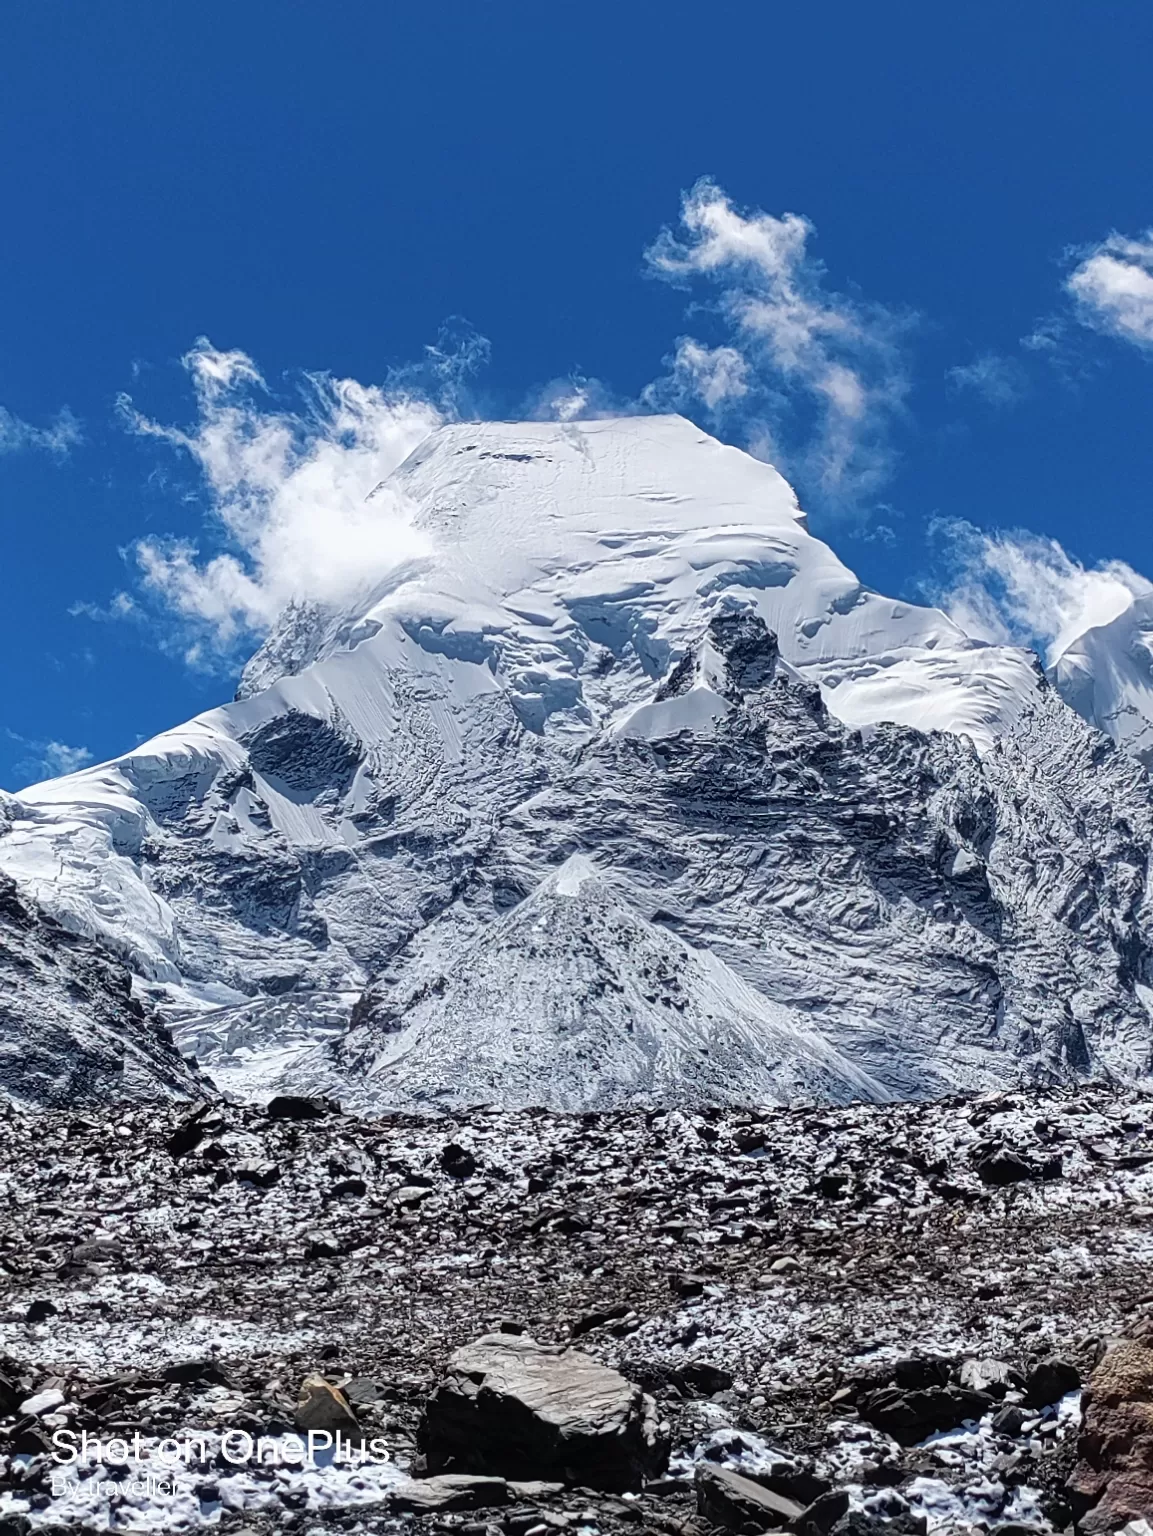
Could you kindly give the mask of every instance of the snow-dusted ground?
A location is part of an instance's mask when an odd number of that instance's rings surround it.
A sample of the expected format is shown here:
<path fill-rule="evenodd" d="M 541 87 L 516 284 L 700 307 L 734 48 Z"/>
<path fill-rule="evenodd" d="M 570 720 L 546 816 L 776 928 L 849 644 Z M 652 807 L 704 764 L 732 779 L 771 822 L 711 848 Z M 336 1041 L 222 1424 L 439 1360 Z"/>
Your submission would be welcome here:
<path fill-rule="evenodd" d="M 302 1378 L 318 1370 L 356 1395 L 363 1430 L 386 1441 L 390 1459 L 367 1469 L 237 1467 L 212 1455 L 179 1476 L 179 1496 L 150 1494 L 136 1476 L 84 1478 L 94 1528 L 182 1529 L 216 1524 L 231 1510 L 262 1536 L 298 1513 L 309 1530 L 342 1513 L 367 1533 L 387 1529 L 386 1493 L 411 1468 L 419 1413 L 453 1349 L 505 1323 L 545 1342 L 570 1341 L 653 1391 L 672 1438 L 672 1487 L 643 1495 L 645 1523 L 692 1517 L 691 1469 L 701 1461 L 752 1473 L 787 1466 L 816 1470 L 868 1514 L 924 1516 L 930 1529 L 986 1534 L 1008 1519 L 1035 1519 L 1047 1533 L 1073 1461 L 1078 1396 L 1026 1404 L 1018 1428 L 995 1428 L 989 1411 L 903 1446 L 869 1421 L 860 1392 L 888 1379 L 900 1359 L 999 1360 L 1020 1373 L 1055 1355 L 1088 1373 L 1098 1339 L 1121 1334 L 1149 1313 L 1148 1250 L 1153 1194 L 1153 1102 L 1143 1093 L 1087 1089 L 936 1103 L 558 1115 L 533 1110 L 371 1120 L 342 1115 L 289 1123 L 237 1105 L 209 1113 L 198 1144 L 174 1156 L 169 1138 L 188 1113 L 168 1106 L 0 1118 L 0 1195 L 8 1215 L 0 1237 L 0 1377 L 19 1380 L 18 1404 L 0 1412 L 0 1508 L 49 1526 L 69 1509 L 49 1496 L 54 1465 L 31 1447 L 9 1452 L 13 1437 L 67 1426 L 105 1439 L 139 1430 L 148 1460 L 161 1435 L 283 1434 Z M 609 1501 L 575 1490 L 523 1500 L 607 1535 L 635 1526 Z M 977 1173 L 983 1147 L 1006 1144 L 1036 1165 L 1058 1159 L 1061 1175 L 990 1187 Z M 56 1310 L 29 1323 L 30 1302 Z"/>

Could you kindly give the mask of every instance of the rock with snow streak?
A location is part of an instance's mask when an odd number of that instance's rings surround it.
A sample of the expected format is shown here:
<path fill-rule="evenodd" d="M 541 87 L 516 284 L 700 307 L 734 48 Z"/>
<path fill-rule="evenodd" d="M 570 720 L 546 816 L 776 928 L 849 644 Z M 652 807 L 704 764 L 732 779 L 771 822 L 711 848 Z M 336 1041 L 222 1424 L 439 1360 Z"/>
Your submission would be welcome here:
<path fill-rule="evenodd" d="M 417 1440 L 430 1471 L 476 1472 L 518 1479 L 560 1479 L 565 1482 L 610 1491 L 636 1489 L 663 1470 L 668 1450 L 657 1429 L 655 1404 L 639 1387 L 577 1350 L 540 1344 L 525 1335 L 491 1334 L 453 1353 L 445 1375 L 426 1405 Z"/>

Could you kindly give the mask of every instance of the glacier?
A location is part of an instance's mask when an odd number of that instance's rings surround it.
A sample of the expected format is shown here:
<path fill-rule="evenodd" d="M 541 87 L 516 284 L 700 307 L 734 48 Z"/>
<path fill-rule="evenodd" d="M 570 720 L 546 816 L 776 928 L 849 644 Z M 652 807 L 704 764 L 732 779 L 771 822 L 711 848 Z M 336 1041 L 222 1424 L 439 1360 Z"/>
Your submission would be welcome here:
<path fill-rule="evenodd" d="M 1028 1080 L 1144 1075 L 1150 1066 L 1148 865 L 1153 817 L 1142 753 L 1119 749 L 1099 727 L 1110 707 L 1101 657 L 1063 658 L 1048 678 L 1032 651 L 973 640 L 942 612 L 870 592 L 810 530 L 791 488 L 774 469 L 673 416 L 556 423 L 458 423 L 435 430 L 387 480 L 387 505 L 407 507 L 418 552 L 338 605 L 293 604 L 244 670 L 236 699 L 109 762 L 2 798 L 0 869 L 63 928 L 103 946 L 134 973 L 136 992 L 221 1086 L 237 1094 L 320 1088 L 366 1109 L 492 1102 L 575 1108 L 616 1103 L 913 1097 Z"/>

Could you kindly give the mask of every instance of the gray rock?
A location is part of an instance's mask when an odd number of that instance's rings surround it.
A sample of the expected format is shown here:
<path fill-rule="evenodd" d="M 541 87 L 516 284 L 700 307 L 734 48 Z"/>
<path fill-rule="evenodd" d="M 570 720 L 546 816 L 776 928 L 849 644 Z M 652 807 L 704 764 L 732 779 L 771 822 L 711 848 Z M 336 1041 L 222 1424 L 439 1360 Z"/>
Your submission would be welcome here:
<path fill-rule="evenodd" d="M 571 1483 L 611 1491 L 636 1489 L 663 1470 L 668 1452 L 657 1431 L 655 1403 L 637 1386 L 579 1351 L 539 1344 L 527 1336 L 491 1334 L 457 1351 L 450 1359 L 446 1375 L 426 1405 L 417 1440 L 431 1474 L 449 1470 L 491 1474 L 520 1479 L 556 1478 Z"/>
<path fill-rule="evenodd" d="M 826 1536 L 848 1512 L 850 1503 L 849 1495 L 845 1490 L 837 1489 L 820 1495 L 807 1507 L 794 1524 L 799 1536 Z"/>
<path fill-rule="evenodd" d="M 695 1479 L 697 1510 L 709 1523 L 733 1530 L 741 1530 L 750 1522 L 760 1529 L 784 1529 L 791 1526 L 805 1514 L 805 1507 L 731 1470 L 702 1463 L 696 1468 Z"/>
<path fill-rule="evenodd" d="M 999 1433 L 1014 1437 L 1018 1436 L 1021 1432 L 1027 1416 L 1026 1410 L 1017 1405 L 1005 1405 L 994 1416 L 992 1420 L 992 1428 Z"/>
<path fill-rule="evenodd" d="M 390 1490 L 388 1502 L 397 1512 L 435 1513 L 489 1508 L 506 1503 L 509 1498 L 509 1484 L 501 1477 L 462 1474 L 442 1474 L 420 1479 L 410 1479 Z"/>

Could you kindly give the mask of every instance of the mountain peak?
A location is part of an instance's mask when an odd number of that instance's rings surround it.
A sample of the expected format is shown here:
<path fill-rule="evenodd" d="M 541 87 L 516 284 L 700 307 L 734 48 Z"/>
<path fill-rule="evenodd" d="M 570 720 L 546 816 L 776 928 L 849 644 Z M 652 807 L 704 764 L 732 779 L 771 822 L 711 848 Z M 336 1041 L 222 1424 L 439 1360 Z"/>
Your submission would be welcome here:
<path fill-rule="evenodd" d="M 943 613 L 870 592 L 809 528 L 777 471 L 674 416 L 571 423 L 461 423 L 433 432 L 373 497 L 382 517 L 406 516 L 405 559 L 338 605 L 293 607 L 247 671 L 241 697 L 103 764 L 14 796 L 0 834 L 0 866 L 63 925 L 114 950 L 135 973 L 137 991 L 228 1084 L 315 1088 L 433 1105 L 462 1073 L 460 1092 L 569 1104 L 660 1096 L 906 1095 L 1027 1076 L 1138 1070 L 1149 1054 L 1142 882 L 1153 855 L 1147 781 L 1138 763 L 1113 752 L 1046 687 L 1031 651 L 973 642 Z M 683 1012 L 648 985 L 643 957 L 680 986 Z M 552 1050 L 568 1064 L 555 1080 L 541 1074 Z"/>

